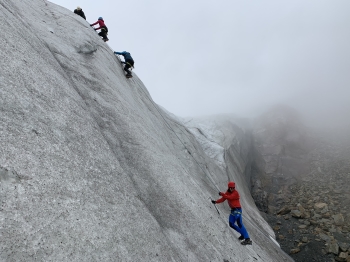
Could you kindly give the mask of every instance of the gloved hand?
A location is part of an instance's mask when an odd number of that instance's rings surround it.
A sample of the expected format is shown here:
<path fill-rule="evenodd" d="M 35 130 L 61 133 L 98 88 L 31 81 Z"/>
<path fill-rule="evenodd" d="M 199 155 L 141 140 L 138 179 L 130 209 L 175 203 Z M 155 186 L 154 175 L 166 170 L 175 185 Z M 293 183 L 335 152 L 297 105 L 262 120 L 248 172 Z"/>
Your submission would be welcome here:
<path fill-rule="evenodd" d="M 225 194 L 223 192 L 219 192 L 219 195 L 222 196 Z"/>
<path fill-rule="evenodd" d="M 211 200 L 212 203 L 215 204 L 216 204 L 216 201 L 215 200 Z"/>
<path fill-rule="evenodd" d="M 91 27 L 94 25 L 90 24 Z"/>

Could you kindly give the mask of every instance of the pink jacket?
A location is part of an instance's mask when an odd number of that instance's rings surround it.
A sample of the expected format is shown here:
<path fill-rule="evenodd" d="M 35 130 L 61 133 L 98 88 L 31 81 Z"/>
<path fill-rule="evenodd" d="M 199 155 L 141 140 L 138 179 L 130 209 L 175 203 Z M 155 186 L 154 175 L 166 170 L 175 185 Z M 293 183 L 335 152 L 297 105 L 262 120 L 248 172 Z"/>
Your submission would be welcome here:
<path fill-rule="evenodd" d="M 97 24 L 99 24 L 99 27 L 94 29 L 97 29 L 95 30 L 101 29 L 101 28 L 106 26 L 104 22 L 104 20 L 98 20 L 98 21 L 90 25 L 92 25 L 93 26 Z"/>

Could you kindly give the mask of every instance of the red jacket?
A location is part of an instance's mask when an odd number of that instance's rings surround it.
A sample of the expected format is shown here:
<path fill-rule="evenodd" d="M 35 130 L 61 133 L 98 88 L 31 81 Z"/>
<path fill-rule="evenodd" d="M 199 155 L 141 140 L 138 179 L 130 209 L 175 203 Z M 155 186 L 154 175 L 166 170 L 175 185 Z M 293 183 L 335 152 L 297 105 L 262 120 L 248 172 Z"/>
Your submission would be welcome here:
<path fill-rule="evenodd" d="M 103 28 L 101 27 L 105 27 L 105 25 L 104 20 L 98 20 L 98 21 L 90 25 L 95 26 L 93 25 L 99 24 L 100 27 L 96 28 L 96 30 Z"/>
<path fill-rule="evenodd" d="M 231 209 L 236 208 L 241 208 L 240 202 L 239 199 L 240 197 L 238 191 L 234 190 L 233 192 L 226 191 L 225 193 L 221 193 L 222 198 L 221 198 L 216 201 L 217 205 L 219 203 L 225 202 L 223 201 L 227 200 L 229 205 Z"/>

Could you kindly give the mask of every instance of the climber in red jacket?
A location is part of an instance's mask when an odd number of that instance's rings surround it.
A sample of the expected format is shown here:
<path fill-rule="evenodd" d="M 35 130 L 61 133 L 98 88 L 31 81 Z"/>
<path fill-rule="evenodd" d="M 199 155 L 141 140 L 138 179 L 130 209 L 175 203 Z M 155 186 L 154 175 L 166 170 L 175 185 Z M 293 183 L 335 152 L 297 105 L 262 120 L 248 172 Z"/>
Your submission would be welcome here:
<path fill-rule="evenodd" d="M 240 243 L 243 245 L 251 245 L 252 243 L 251 239 L 250 239 L 247 231 L 243 224 L 242 219 L 242 210 L 239 199 L 240 199 L 239 193 L 235 190 L 235 183 L 233 182 L 228 182 L 228 189 L 225 193 L 219 192 L 219 196 L 220 194 L 221 198 L 215 201 L 213 199 L 212 201 L 213 204 L 218 204 L 224 202 L 226 199 L 231 209 L 231 213 L 229 217 L 229 223 L 230 227 L 237 231 L 240 235 L 239 240 L 244 240 Z"/>
<path fill-rule="evenodd" d="M 106 26 L 102 17 L 99 17 L 97 22 L 96 22 L 92 24 L 89 25 L 91 26 L 95 29 L 93 30 L 100 30 L 98 29 L 102 30 L 97 34 L 99 35 L 103 38 L 104 42 L 108 41 L 109 39 L 107 38 L 108 28 Z M 94 28 L 93 26 L 97 24 L 99 24 L 99 27 L 98 28 Z"/>

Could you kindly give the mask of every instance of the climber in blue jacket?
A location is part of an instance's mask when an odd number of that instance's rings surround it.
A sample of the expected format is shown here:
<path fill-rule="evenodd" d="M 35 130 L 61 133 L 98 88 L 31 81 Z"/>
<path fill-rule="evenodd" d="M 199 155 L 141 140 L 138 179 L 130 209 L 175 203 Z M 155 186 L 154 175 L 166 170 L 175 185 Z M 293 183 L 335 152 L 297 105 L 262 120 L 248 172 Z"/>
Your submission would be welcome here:
<path fill-rule="evenodd" d="M 130 70 L 129 70 L 131 67 L 134 68 L 134 61 L 130 53 L 126 51 L 122 51 L 124 52 L 114 52 L 114 54 L 121 55 L 123 56 L 125 61 L 121 63 L 125 64 L 124 70 L 128 73 L 127 74 L 126 76 L 132 76 L 132 74 Z"/>

